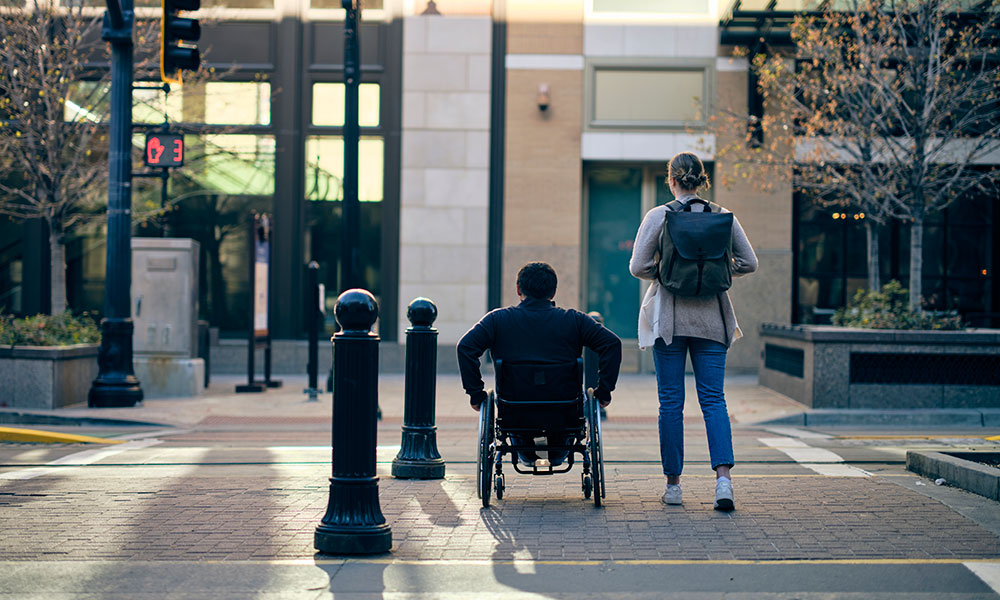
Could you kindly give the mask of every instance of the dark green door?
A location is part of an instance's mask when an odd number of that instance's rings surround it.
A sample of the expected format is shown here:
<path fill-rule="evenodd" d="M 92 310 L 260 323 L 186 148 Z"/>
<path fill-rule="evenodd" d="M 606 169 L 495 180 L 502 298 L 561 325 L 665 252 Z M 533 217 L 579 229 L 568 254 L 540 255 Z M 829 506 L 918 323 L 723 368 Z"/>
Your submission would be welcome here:
<path fill-rule="evenodd" d="M 642 169 L 638 167 L 593 167 L 586 171 L 588 202 L 587 310 L 601 313 L 607 327 L 623 338 L 633 339 L 637 337 L 637 325 L 640 302 L 639 280 L 631 276 L 628 266 L 631 255 L 633 242 L 642 216 Z"/>

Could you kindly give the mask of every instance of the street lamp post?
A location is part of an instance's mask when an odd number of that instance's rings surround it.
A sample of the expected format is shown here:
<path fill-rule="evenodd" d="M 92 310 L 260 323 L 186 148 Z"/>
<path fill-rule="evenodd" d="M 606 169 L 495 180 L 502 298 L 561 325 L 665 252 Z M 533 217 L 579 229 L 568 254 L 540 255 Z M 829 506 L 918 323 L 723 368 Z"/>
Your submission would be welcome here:
<path fill-rule="evenodd" d="M 130 307 L 131 251 L 131 182 L 133 52 L 132 28 L 134 20 L 133 0 L 108 0 L 101 38 L 111 43 L 111 107 L 109 131 L 108 217 L 105 286 L 106 293 L 104 318 L 101 323 L 102 339 L 98 357 L 99 372 L 89 392 L 88 405 L 92 407 L 134 406 L 144 396 L 134 372 L 132 348 L 133 330 Z"/>
<path fill-rule="evenodd" d="M 358 175 L 359 167 L 358 154 L 359 134 L 358 111 L 359 102 L 358 96 L 361 74 L 359 33 L 360 29 L 361 0 L 342 0 L 342 5 L 346 12 L 345 20 L 344 65 L 345 92 L 344 155 L 344 168 L 341 230 L 342 234 L 342 275 L 341 290 L 365 287 L 364 282 L 360 281 L 359 250 L 360 209 L 358 195 Z"/>

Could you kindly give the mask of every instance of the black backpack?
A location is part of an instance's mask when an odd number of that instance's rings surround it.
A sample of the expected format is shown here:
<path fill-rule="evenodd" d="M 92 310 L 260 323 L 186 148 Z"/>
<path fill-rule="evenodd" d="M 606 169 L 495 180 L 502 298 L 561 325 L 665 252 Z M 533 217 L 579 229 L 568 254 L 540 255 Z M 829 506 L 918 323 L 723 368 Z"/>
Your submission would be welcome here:
<path fill-rule="evenodd" d="M 713 205 L 697 197 L 685 202 L 677 200 L 668 204 L 660 237 L 659 282 L 669 291 L 679 296 L 700 297 L 718 294 L 730 289 L 732 281 L 732 238 L 733 212 L 711 212 Z M 695 201 L 706 205 L 706 212 L 692 212 L 691 205 Z"/>

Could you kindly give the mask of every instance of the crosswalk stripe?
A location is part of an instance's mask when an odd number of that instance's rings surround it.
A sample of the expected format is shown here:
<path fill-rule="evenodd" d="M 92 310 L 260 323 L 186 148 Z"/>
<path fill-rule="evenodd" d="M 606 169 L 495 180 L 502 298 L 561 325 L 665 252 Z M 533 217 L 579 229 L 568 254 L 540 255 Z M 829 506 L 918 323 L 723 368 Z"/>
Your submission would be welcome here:
<path fill-rule="evenodd" d="M 767 438 L 757 438 L 760 442 L 785 454 L 804 467 L 825 476 L 844 477 L 872 477 L 871 473 L 844 463 L 844 459 L 836 453 L 826 449 L 812 447 L 800 439 L 785 437 L 771 437 Z"/>
<path fill-rule="evenodd" d="M 995 593 L 1000 594 L 1000 562 L 963 562 L 964 566 L 977 576 L 992 589 Z"/>
<path fill-rule="evenodd" d="M 0 473 L 0 480 L 26 480 L 56 472 L 63 472 L 58 467 L 88 465 L 129 450 L 143 448 L 162 443 L 160 439 L 142 439 L 128 442 L 112 447 L 88 450 L 68 455 L 46 463 L 52 466 L 45 466 Z"/>

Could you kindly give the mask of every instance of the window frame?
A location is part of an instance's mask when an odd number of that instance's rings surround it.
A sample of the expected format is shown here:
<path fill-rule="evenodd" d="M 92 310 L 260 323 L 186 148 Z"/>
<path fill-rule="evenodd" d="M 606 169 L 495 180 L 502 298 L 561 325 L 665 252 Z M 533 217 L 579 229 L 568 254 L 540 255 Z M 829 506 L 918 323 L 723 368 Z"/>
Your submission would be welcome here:
<path fill-rule="evenodd" d="M 585 61 L 584 74 L 584 96 L 583 131 L 634 130 L 651 130 L 676 132 L 707 128 L 709 116 L 712 112 L 715 89 L 715 58 L 589 58 Z M 703 76 L 702 93 L 703 102 L 700 119 L 692 120 L 637 121 L 623 120 L 598 120 L 595 115 L 596 105 L 596 75 L 598 71 L 702 72 Z"/>

